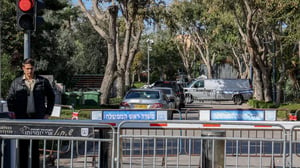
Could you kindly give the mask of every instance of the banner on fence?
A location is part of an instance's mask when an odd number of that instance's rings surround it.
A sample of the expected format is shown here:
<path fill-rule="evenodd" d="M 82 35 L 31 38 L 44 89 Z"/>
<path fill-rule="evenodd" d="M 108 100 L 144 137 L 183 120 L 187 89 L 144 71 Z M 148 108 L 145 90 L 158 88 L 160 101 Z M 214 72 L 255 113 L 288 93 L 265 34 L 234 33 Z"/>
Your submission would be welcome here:
<path fill-rule="evenodd" d="M 168 113 L 170 113 L 166 110 L 104 110 L 102 111 L 92 111 L 92 120 L 168 120 Z"/>
<path fill-rule="evenodd" d="M 203 121 L 207 121 L 211 120 L 216 121 L 275 121 L 276 119 L 276 110 L 272 110 L 254 109 L 214 109 L 210 110 L 199 110 L 199 120 Z"/>

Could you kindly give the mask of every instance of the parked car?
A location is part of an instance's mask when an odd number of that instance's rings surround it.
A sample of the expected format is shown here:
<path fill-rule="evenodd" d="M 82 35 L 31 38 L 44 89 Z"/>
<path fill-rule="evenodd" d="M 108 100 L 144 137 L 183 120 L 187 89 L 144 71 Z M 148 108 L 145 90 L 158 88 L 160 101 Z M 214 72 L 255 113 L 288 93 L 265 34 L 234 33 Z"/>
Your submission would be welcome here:
<path fill-rule="evenodd" d="M 148 88 L 150 89 L 131 89 L 127 92 L 122 101 L 120 104 L 120 109 L 169 109 L 169 102 L 168 97 L 164 94 L 162 90 L 154 89 Z"/>
<path fill-rule="evenodd" d="M 152 84 L 152 87 L 165 87 L 172 88 L 175 92 L 177 96 L 177 98 L 178 96 L 180 100 L 179 109 L 186 107 L 185 106 L 185 100 L 184 91 L 182 87 L 175 81 L 157 81 Z"/>
<path fill-rule="evenodd" d="M 253 91 L 251 86 L 249 80 L 245 79 L 199 79 L 195 80 L 191 83 L 185 88 L 184 89 L 186 100 L 187 103 L 191 103 L 195 100 L 206 101 L 204 100 L 223 101 L 232 101 L 236 104 L 240 105 L 244 102 L 250 99 L 253 95 Z"/>
<path fill-rule="evenodd" d="M 173 89 L 168 87 L 154 87 L 151 89 L 155 89 L 162 90 L 164 94 L 168 97 L 169 101 L 169 108 L 171 109 L 175 109 L 179 108 L 180 104 L 180 98 L 178 97 Z"/>

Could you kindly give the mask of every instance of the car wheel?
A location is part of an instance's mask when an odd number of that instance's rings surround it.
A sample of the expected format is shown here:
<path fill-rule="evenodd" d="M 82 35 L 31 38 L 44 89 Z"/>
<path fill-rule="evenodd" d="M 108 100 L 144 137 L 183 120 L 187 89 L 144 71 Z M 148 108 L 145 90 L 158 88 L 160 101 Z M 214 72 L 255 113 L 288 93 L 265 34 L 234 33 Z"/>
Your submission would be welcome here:
<path fill-rule="evenodd" d="M 243 103 L 243 99 L 241 95 L 235 95 L 233 99 L 234 103 L 237 105 L 241 105 Z"/>

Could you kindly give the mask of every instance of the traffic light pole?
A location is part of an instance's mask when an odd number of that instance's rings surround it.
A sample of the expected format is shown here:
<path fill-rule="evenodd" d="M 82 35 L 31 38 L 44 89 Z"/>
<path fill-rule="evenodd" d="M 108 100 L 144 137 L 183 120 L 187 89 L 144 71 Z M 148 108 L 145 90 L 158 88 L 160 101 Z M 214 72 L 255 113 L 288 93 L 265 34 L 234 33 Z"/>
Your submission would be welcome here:
<path fill-rule="evenodd" d="M 24 32 L 24 59 L 30 58 L 30 52 L 31 44 L 30 42 L 31 32 L 32 31 L 28 30 Z"/>

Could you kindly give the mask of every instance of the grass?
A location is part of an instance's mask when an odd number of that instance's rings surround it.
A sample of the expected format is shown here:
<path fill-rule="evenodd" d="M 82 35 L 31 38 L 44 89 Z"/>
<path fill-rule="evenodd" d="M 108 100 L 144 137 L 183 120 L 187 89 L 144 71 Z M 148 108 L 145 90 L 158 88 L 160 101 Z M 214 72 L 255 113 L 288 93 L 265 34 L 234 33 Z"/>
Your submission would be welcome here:
<path fill-rule="evenodd" d="M 87 120 L 91 119 L 91 111 L 95 110 L 106 109 L 117 109 L 119 108 L 119 104 L 121 100 L 120 98 L 113 98 L 111 99 L 110 100 L 110 104 L 106 105 L 79 105 L 74 108 L 74 111 L 71 109 L 64 109 L 64 107 L 61 111 L 61 114 L 59 118 L 55 117 L 53 117 L 49 118 L 55 120 L 60 119 L 64 119 L 71 120 L 73 112 L 78 112 L 79 112 L 78 119 L 81 120 Z"/>
<path fill-rule="evenodd" d="M 278 107 L 277 118 L 283 120 L 288 120 L 288 116 L 290 113 L 294 113 L 298 110 L 300 110 L 300 104 L 294 103 L 290 103 L 292 104 L 284 104 Z M 299 120 L 300 118 L 300 111 L 298 115 L 297 114 Z"/>

